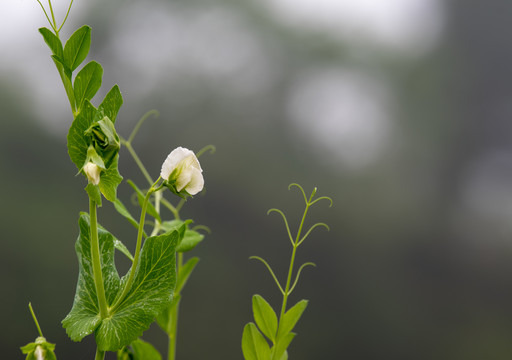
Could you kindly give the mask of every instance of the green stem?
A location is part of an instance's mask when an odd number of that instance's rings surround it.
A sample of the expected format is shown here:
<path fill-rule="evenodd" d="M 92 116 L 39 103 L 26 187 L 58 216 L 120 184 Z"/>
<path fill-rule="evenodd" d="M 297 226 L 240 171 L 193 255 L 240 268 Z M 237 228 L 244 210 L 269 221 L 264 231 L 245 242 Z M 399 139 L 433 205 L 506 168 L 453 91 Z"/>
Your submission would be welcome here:
<path fill-rule="evenodd" d="M 104 360 L 105 354 L 105 352 L 100 350 L 98 349 L 100 348 L 97 348 L 95 358 L 95 360 Z"/>
<path fill-rule="evenodd" d="M 169 336 L 168 359 L 169 360 L 175 360 L 176 356 L 177 333 L 178 315 L 180 302 L 178 299 L 178 301 L 171 311 L 170 313 L 171 329 Z"/>
<path fill-rule="evenodd" d="M 112 312 L 114 312 L 122 302 L 129 291 L 132 284 L 134 280 L 135 272 L 139 262 L 140 258 L 140 253 L 142 245 L 142 240 L 143 230 L 148 203 L 151 195 L 155 190 L 154 186 L 157 184 L 155 183 L 148 191 L 144 199 L 142 207 L 137 238 L 135 254 L 128 280 L 126 283 L 122 293 L 117 299 L 116 303 L 112 307 Z"/>
<path fill-rule="evenodd" d="M 123 144 L 128 150 L 144 176 L 147 180 L 149 184 L 153 184 L 153 181 L 151 177 L 133 148 L 130 141 L 122 141 Z"/>
<path fill-rule="evenodd" d="M 299 243 L 300 238 L 301 240 L 301 233 L 310 204 L 311 203 L 306 201 L 306 205 L 302 219 L 300 223 L 298 231 L 295 240 L 293 244 L 293 249 L 291 257 L 287 280 L 285 288 L 280 316 L 280 320 L 283 319 L 286 309 L 288 297 L 291 291 L 290 290 L 292 276 L 296 253 Z"/>
<path fill-rule="evenodd" d="M 56 32 L 58 34 L 57 26 L 56 22 L 52 5 L 50 0 L 48 0 L 48 2 L 50 10 L 53 23 L 52 26 L 53 28 Z"/>
<path fill-rule="evenodd" d="M 36 326 L 40 337 L 43 337 L 42 331 L 39 324 L 35 314 L 32 307 L 31 303 L 29 303 L 29 308 L 35 324 Z"/>
<path fill-rule="evenodd" d="M 178 322 L 178 317 L 180 301 L 179 299 L 176 304 L 172 309 L 169 315 L 169 320 L 171 324 L 170 328 L 169 337 L 168 360 L 175 360 L 176 356 L 176 350 Z M 179 252 L 177 256 L 178 257 L 177 262 L 177 277 L 178 277 L 183 264 L 183 253 Z M 180 297 L 180 294 L 175 292 L 174 298 Z"/>
<path fill-rule="evenodd" d="M 93 274 L 95 285 L 96 290 L 98 298 L 98 302 L 100 310 L 100 316 L 102 320 L 108 317 L 108 307 L 106 299 L 103 280 L 102 275 L 102 271 L 100 255 L 100 249 L 98 237 L 97 215 L 96 202 L 89 197 L 90 217 L 90 228 L 91 250 L 92 265 L 93 269 Z"/>

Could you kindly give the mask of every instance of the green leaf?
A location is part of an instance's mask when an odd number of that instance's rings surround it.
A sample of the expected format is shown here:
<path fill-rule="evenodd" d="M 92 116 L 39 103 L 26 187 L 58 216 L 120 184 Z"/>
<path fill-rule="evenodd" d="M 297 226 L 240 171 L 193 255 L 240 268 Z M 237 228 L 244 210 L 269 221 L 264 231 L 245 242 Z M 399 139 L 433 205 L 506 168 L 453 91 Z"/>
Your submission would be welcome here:
<path fill-rule="evenodd" d="M 74 84 L 74 94 L 77 107 L 77 112 L 80 111 L 85 100 L 91 100 L 99 89 L 100 89 L 102 81 L 103 69 L 100 64 L 94 61 L 91 61 L 80 70 L 75 79 Z"/>
<path fill-rule="evenodd" d="M 108 117 L 113 123 L 115 123 L 118 112 L 123 103 L 123 99 L 120 91 L 118 85 L 114 85 L 114 87 L 109 91 L 100 105 L 98 109 L 103 115 Z"/>
<path fill-rule="evenodd" d="M 191 250 L 196 247 L 199 242 L 200 242 L 204 239 L 204 235 L 197 232 L 196 231 L 187 229 L 183 238 L 177 249 L 177 252 L 186 252 Z"/>
<path fill-rule="evenodd" d="M 55 55 L 51 55 L 52 59 L 56 66 L 62 81 L 72 109 L 74 112 L 76 111 L 75 106 L 74 92 L 71 79 L 72 75 L 71 71 L 64 64 L 62 58 Z"/>
<path fill-rule="evenodd" d="M 20 348 L 23 354 L 27 354 L 26 360 L 56 360 L 56 357 L 54 353 L 55 345 L 46 341 L 45 337 L 38 337 L 35 341 L 24 346 Z"/>
<path fill-rule="evenodd" d="M 63 55 L 64 64 L 73 72 L 86 58 L 90 48 L 91 40 L 91 29 L 88 25 L 84 25 L 73 33 L 64 46 Z"/>
<path fill-rule="evenodd" d="M 150 343 L 146 342 L 141 339 L 138 339 L 133 341 L 130 345 L 133 350 L 133 356 L 134 356 L 133 360 L 161 360 L 162 358 L 160 354 Z"/>
<path fill-rule="evenodd" d="M 43 38 L 45 42 L 51 50 L 53 54 L 60 58 L 64 57 L 63 56 L 63 47 L 61 42 L 59 38 L 51 31 L 47 28 L 44 27 L 39 29 L 39 31 L 43 37 Z"/>
<path fill-rule="evenodd" d="M 62 323 L 69 337 L 74 341 L 80 341 L 86 336 L 92 333 L 101 323 L 97 294 L 93 276 L 90 241 L 90 222 L 89 215 L 85 213 L 81 213 L 79 220 L 79 225 L 80 233 L 75 246 L 79 264 L 79 275 L 73 307 Z M 117 295 L 120 285 L 120 280 L 114 262 L 114 237 L 100 226 L 98 232 L 103 280 L 108 304 L 111 304 Z"/>
<path fill-rule="evenodd" d="M 137 195 L 139 205 L 142 207 L 144 201 L 145 195 L 131 180 L 127 180 L 128 184 L 133 188 Z M 155 218 L 160 222 L 161 222 L 161 218 L 151 201 L 148 201 L 147 212 L 149 214 Z"/>
<path fill-rule="evenodd" d="M 302 315 L 307 306 L 308 302 L 307 300 L 301 300 L 286 312 L 280 322 L 278 331 L 277 340 L 278 341 L 293 330 L 294 327 Z"/>
<path fill-rule="evenodd" d="M 122 253 L 129 259 L 133 262 L 134 259 L 132 255 L 125 245 L 119 240 L 115 238 L 114 241 L 114 247 Z"/>
<path fill-rule="evenodd" d="M 67 141 L 68 153 L 73 163 L 81 170 L 87 158 L 87 154 L 90 143 L 90 139 L 85 133 L 96 120 L 100 120 L 96 117 L 99 115 L 97 110 L 89 101 L 85 101 L 82 111 L 77 115 L 70 128 L 67 137 Z"/>
<path fill-rule="evenodd" d="M 112 202 L 115 202 L 117 198 L 117 188 L 123 179 L 118 170 L 118 160 L 120 156 L 116 155 L 113 160 L 112 164 L 106 170 L 101 173 L 99 188 L 106 199 Z"/>
<path fill-rule="evenodd" d="M 196 247 L 198 243 L 204 239 L 204 235 L 196 231 L 186 228 L 184 235 L 176 250 L 178 252 L 186 252 L 191 250 Z M 171 230 L 180 228 L 184 223 L 183 221 L 179 220 L 173 220 L 171 221 L 166 221 L 161 224 L 163 229 L 167 231 L 171 231 Z M 187 222 L 191 222 L 189 219 Z"/>
<path fill-rule="evenodd" d="M 273 342 L 275 342 L 277 330 L 278 323 L 276 314 L 272 308 L 264 298 L 259 295 L 254 295 L 252 299 L 253 311 L 254 318 L 256 323 L 261 331 Z"/>
<path fill-rule="evenodd" d="M 103 206 L 102 205 L 101 196 L 100 190 L 98 186 L 91 183 L 88 183 L 88 184 L 85 189 L 89 197 L 90 198 L 95 201 L 96 205 L 99 207 Z"/>
<path fill-rule="evenodd" d="M 192 257 L 182 266 L 179 272 L 176 287 L 175 293 L 180 293 L 198 262 L 200 258 L 196 257 Z"/>
<path fill-rule="evenodd" d="M 121 200 L 117 198 L 114 202 L 114 206 L 118 213 L 122 215 L 124 217 L 138 230 L 139 226 L 138 222 L 133 217 L 122 202 L 121 201 Z M 145 235 L 144 233 L 145 237 L 147 237 L 146 233 Z"/>
<path fill-rule="evenodd" d="M 294 338 L 296 335 L 295 333 L 289 332 L 280 339 L 279 339 L 277 343 L 271 350 L 271 359 L 274 360 L 284 360 L 288 359 L 288 356 L 287 349 L 291 342 Z"/>
<path fill-rule="evenodd" d="M 134 280 L 126 296 L 115 309 L 111 310 L 110 316 L 99 323 L 95 332 L 97 347 L 103 351 L 115 351 L 135 340 L 147 329 L 165 306 L 171 302 L 176 281 L 175 264 L 175 249 L 179 239 L 179 234 L 176 230 L 159 236 L 149 237 L 145 242 L 140 255 L 140 261 L 136 269 Z M 127 277 L 123 277 L 122 283 L 126 282 Z"/>
<path fill-rule="evenodd" d="M 268 344 L 261 333 L 259 331 L 254 323 L 248 323 L 244 328 L 242 339 L 242 349 L 245 360 L 270 360 L 270 349 Z"/>

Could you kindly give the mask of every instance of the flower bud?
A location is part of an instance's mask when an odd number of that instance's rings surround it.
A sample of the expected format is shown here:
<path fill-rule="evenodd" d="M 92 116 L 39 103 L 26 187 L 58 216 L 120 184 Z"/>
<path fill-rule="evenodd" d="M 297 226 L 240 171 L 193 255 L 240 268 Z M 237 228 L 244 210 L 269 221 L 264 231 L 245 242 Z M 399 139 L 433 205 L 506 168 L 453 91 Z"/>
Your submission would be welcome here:
<path fill-rule="evenodd" d="M 204 180 L 198 159 L 192 151 L 186 148 L 178 147 L 170 153 L 164 162 L 161 169 L 161 176 L 166 182 L 169 189 L 178 195 L 181 195 L 179 193 L 184 191 L 189 195 L 195 195 L 203 189 L 204 185 Z"/>
<path fill-rule="evenodd" d="M 99 167 L 95 164 L 91 162 L 88 162 L 83 168 L 83 170 L 88 179 L 88 181 L 94 185 L 98 185 L 100 181 L 100 178 L 101 168 Z"/>

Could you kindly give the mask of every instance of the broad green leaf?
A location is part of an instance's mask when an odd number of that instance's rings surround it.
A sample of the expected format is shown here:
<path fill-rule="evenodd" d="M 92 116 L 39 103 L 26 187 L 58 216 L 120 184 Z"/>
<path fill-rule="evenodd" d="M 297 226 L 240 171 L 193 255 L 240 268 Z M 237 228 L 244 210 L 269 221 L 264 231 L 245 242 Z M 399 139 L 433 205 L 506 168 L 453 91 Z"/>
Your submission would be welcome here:
<path fill-rule="evenodd" d="M 120 91 L 118 85 L 114 85 L 114 87 L 109 91 L 100 105 L 98 109 L 103 115 L 108 117 L 113 123 L 115 123 L 119 110 L 123 103 L 123 99 Z"/>
<path fill-rule="evenodd" d="M 171 302 L 176 281 L 175 264 L 175 249 L 179 239 L 179 234 L 176 230 L 159 236 L 149 237 L 144 243 L 140 256 L 140 261 L 136 269 L 134 280 L 127 294 L 117 307 L 111 310 L 110 316 L 99 323 L 95 332 L 97 347 L 103 351 L 115 351 L 137 339 L 151 324 L 164 307 Z M 122 284 L 126 283 L 127 275 L 122 279 Z"/>
<path fill-rule="evenodd" d="M 121 201 L 121 200 L 117 198 L 114 202 L 114 206 L 118 213 L 122 215 L 124 217 L 137 229 L 139 228 L 139 225 L 137 221 L 133 217 L 122 202 Z M 147 237 L 147 236 L 144 232 L 145 237 Z"/>
<path fill-rule="evenodd" d="M 101 173 L 99 188 L 106 199 L 112 202 L 115 202 L 117 198 L 117 188 L 123 179 L 118 170 L 118 161 L 119 157 L 117 154 L 109 168 Z"/>
<path fill-rule="evenodd" d="M 64 64 L 73 72 L 86 58 L 90 48 L 91 40 L 91 29 L 88 25 L 84 25 L 73 33 L 66 43 L 63 50 L 63 56 Z"/>
<path fill-rule="evenodd" d="M 132 255 L 126 246 L 119 240 L 115 238 L 114 241 L 114 247 L 122 253 L 129 259 L 133 262 L 134 259 Z"/>
<path fill-rule="evenodd" d="M 117 352 L 117 360 L 161 360 L 162 358 L 160 354 L 150 343 L 146 342 L 141 339 L 137 339 L 131 343 L 129 347 L 124 347 Z"/>
<path fill-rule="evenodd" d="M 270 349 L 268 344 L 261 333 L 259 331 L 254 323 L 248 323 L 244 328 L 242 339 L 242 349 L 245 360 L 270 360 Z"/>
<path fill-rule="evenodd" d="M 197 232 L 196 231 L 187 229 L 184 236 L 177 249 L 177 252 L 186 252 L 191 250 L 195 248 L 199 242 L 200 242 L 204 239 L 204 235 Z"/>
<path fill-rule="evenodd" d="M 88 136 L 85 135 L 85 131 L 97 120 L 98 113 L 97 109 L 88 101 L 85 101 L 82 111 L 77 115 L 70 128 L 67 137 L 67 144 L 69 156 L 78 169 L 81 170 L 87 158 L 87 154 L 90 143 Z"/>
<path fill-rule="evenodd" d="M 140 206 L 142 207 L 144 201 L 145 195 L 131 180 L 127 180 L 128 184 L 133 188 L 137 195 L 138 201 Z M 147 212 L 149 214 L 155 218 L 160 222 L 161 222 L 161 218 L 151 201 L 148 201 Z"/>
<path fill-rule="evenodd" d="M 138 339 L 133 341 L 130 345 L 133 350 L 133 356 L 134 356 L 133 360 L 161 360 L 162 358 L 160 354 L 150 343 L 146 342 L 141 339 Z"/>
<path fill-rule="evenodd" d="M 271 352 L 271 359 L 274 360 L 284 360 L 288 359 L 288 356 L 287 349 L 292 341 L 296 335 L 295 333 L 289 332 L 280 339 L 278 341 L 274 347 L 272 347 Z"/>
<path fill-rule="evenodd" d="M 186 228 L 184 235 L 176 250 L 178 252 L 186 252 L 191 250 L 196 247 L 198 243 L 204 239 L 204 235 L 196 231 Z M 166 221 L 161 224 L 163 229 L 167 231 L 171 231 L 171 230 L 180 228 L 184 222 L 180 220 L 174 220 L 170 221 Z M 187 224 L 191 222 L 191 220 L 187 220 Z"/>
<path fill-rule="evenodd" d="M 253 311 L 254 318 L 257 325 L 263 334 L 267 336 L 273 342 L 275 342 L 277 331 L 278 322 L 276 314 L 272 308 L 264 298 L 259 295 L 254 295 L 252 299 Z"/>
<path fill-rule="evenodd" d="M 91 100 L 99 89 L 100 89 L 102 81 L 103 69 L 100 64 L 94 61 L 91 61 L 80 70 L 75 79 L 74 84 L 74 94 L 78 113 L 80 111 L 85 100 Z"/>
<path fill-rule="evenodd" d="M 64 57 L 63 56 L 63 47 L 61 42 L 59 38 L 51 31 L 47 28 L 44 27 L 39 29 L 39 31 L 43 37 L 44 40 L 51 50 L 53 54 L 60 58 Z"/>
<path fill-rule="evenodd" d="M 101 323 L 99 312 L 98 300 L 93 275 L 91 254 L 90 225 L 89 215 L 85 213 L 81 213 L 79 221 L 79 227 L 80 233 L 75 246 L 79 264 L 79 275 L 73 307 L 62 323 L 69 337 L 74 341 L 80 341 L 86 336 L 92 333 Z M 98 234 L 102 267 L 102 272 L 107 302 L 111 304 L 119 292 L 120 280 L 114 262 L 114 237 L 102 228 L 98 227 Z"/>
<path fill-rule="evenodd" d="M 307 300 L 301 300 L 286 312 L 283 317 L 280 321 L 278 332 L 277 341 L 280 341 L 281 338 L 292 331 L 294 327 L 302 315 L 307 306 L 308 302 Z"/>

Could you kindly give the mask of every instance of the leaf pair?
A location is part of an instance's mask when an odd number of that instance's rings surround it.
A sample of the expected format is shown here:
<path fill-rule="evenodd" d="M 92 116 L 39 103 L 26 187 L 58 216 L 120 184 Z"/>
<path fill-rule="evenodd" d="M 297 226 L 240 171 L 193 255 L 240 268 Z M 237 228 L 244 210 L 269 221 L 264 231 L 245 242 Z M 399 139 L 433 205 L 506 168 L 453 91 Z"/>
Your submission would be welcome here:
<path fill-rule="evenodd" d="M 250 322 L 245 326 L 242 338 L 242 349 L 245 360 L 285 360 L 288 358 L 287 349 L 296 334 L 291 332 L 302 315 L 307 305 L 307 300 L 302 300 L 287 311 L 278 322 L 277 315 L 265 299 L 259 295 L 254 295 L 252 300 L 253 304 L 253 314 L 256 324 Z M 273 343 L 272 349 L 262 334 L 262 333 Z"/>
<path fill-rule="evenodd" d="M 85 59 L 89 53 L 91 41 L 91 28 L 85 25 L 74 32 L 63 47 L 61 41 L 53 32 L 46 28 L 40 28 L 39 30 L 44 40 L 53 53 L 52 58 L 57 68 L 62 80 L 71 105 L 72 110 L 75 115 L 79 113 L 85 100 L 92 98 L 101 86 L 101 82 L 103 71 L 99 63 L 92 61 L 85 66 L 76 77 L 74 85 L 72 85 L 72 74 Z"/>
<path fill-rule="evenodd" d="M 76 245 L 76 250 L 79 261 L 79 277 L 73 306 L 70 312 L 62 322 L 67 333 L 73 341 L 79 341 L 94 331 L 98 348 L 103 351 L 116 351 L 129 344 L 136 339 L 148 328 L 155 318 L 172 299 L 176 282 L 175 263 L 175 250 L 179 241 L 180 233 L 175 231 L 158 236 L 150 237 L 146 240 L 142 249 L 140 261 L 136 269 L 135 277 L 132 285 L 124 298 L 118 301 L 117 297 L 121 295 L 127 276 L 120 279 L 114 263 L 114 237 L 108 232 L 102 228 L 98 229 L 103 278 L 107 301 L 109 308 L 109 314 L 107 318 L 101 319 L 93 276 L 90 242 L 90 222 L 88 214 L 82 213 L 79 220 L 80 233 Z M 120 304 L 115 308 L 110 307 L 116 302 Z"/>

